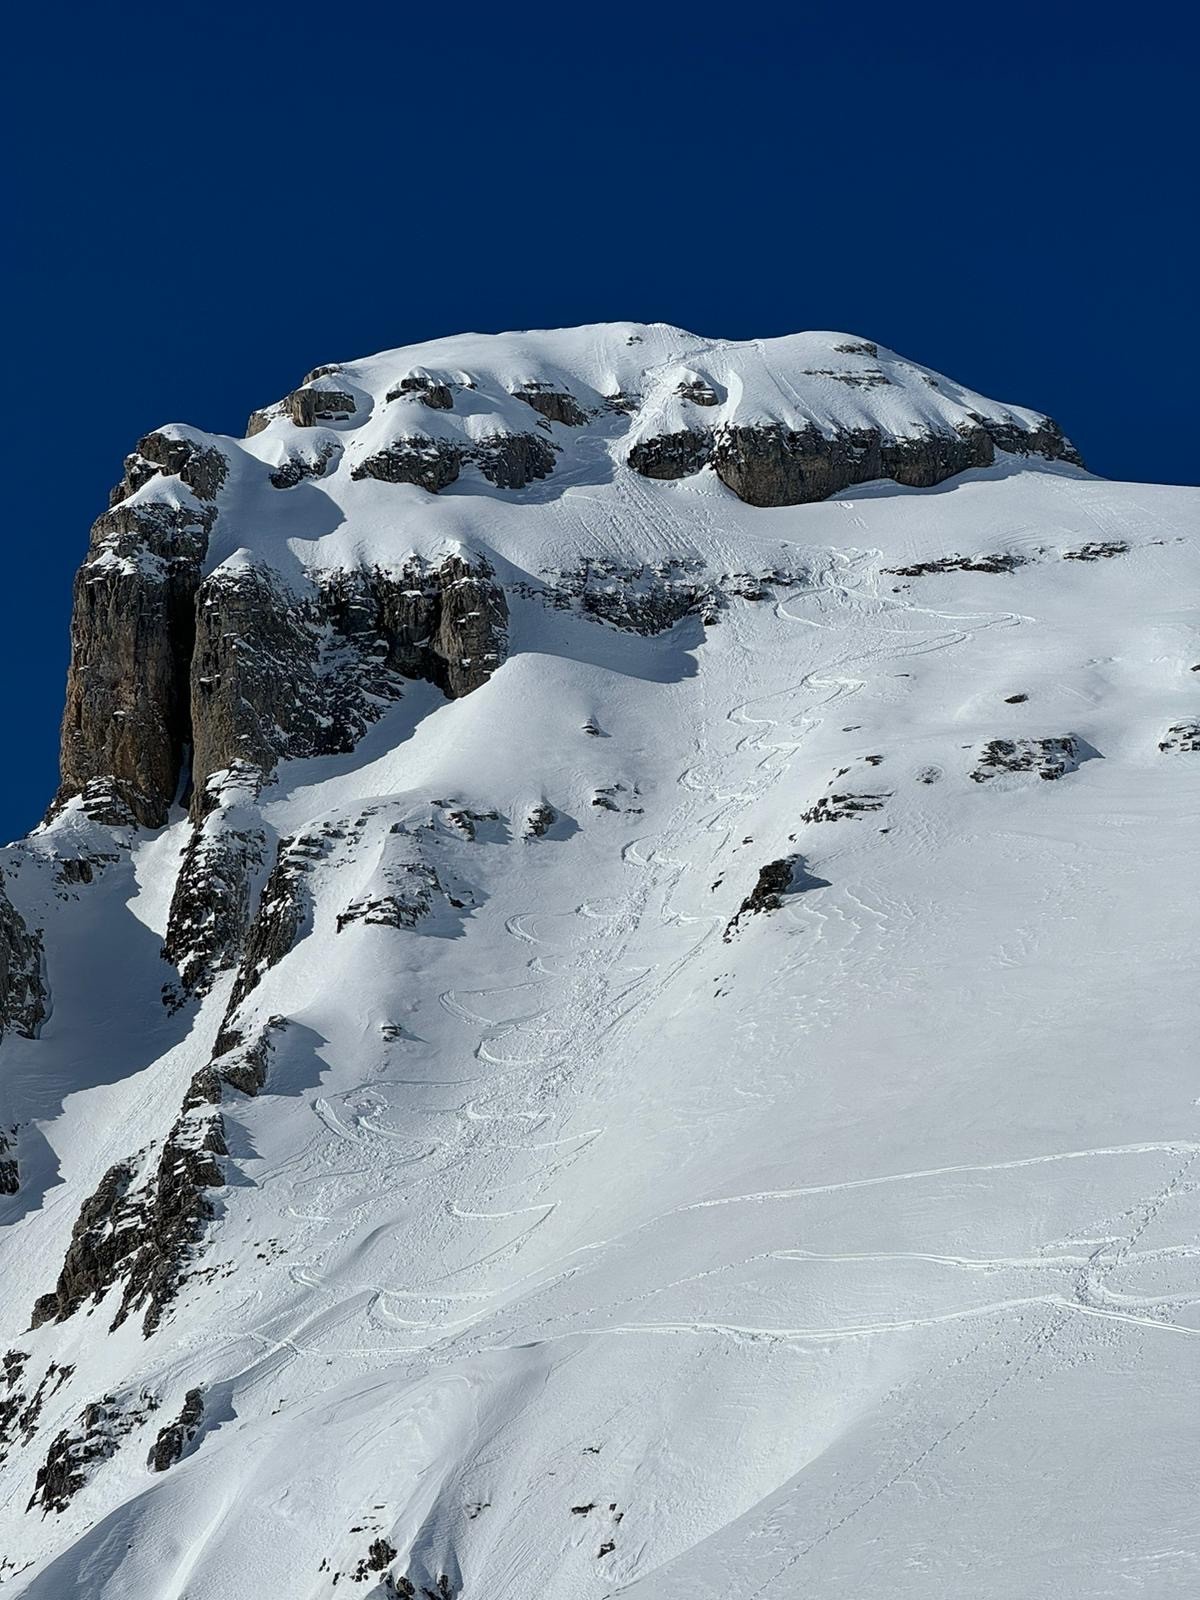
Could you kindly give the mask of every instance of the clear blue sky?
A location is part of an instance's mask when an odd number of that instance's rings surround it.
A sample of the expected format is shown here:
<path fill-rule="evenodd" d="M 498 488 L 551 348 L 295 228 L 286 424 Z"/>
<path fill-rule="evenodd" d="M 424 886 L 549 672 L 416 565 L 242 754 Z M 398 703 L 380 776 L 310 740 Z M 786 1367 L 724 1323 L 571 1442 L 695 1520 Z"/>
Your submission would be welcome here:
<path fill-rule="evenodd" d="M 239 434 L 248 411 L 283 394 L 313 365 L 449 332 L 636 318 L 732 337 L 823 327 L 867 334 L 996 396 L 1053 412 L 1102 475 L 1195 482 L 1197 30 L 1193 6 L 971 4 L 482 6 L 207 3 L 197 6 L 22 6 L 6 19 L 10 247 L 5 421 L 6 567 L 0 593 L 5 769 L 0 787 L 0 837 L 35 823 L 55 785 L 71 576 L 126 453 L 141 433 L 172 419 Z"/>

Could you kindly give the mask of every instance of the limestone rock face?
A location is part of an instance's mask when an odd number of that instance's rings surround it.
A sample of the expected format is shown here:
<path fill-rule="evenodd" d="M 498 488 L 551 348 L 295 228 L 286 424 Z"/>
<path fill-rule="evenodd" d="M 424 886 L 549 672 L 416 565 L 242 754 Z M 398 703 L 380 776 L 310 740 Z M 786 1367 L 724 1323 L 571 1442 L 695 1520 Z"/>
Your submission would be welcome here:
<path fill-rule="evenodd" d="M 239 766 L 269 773 L 280 758 L 348 752 L 406 678 L 431 681 L 454 699 L 482 685 L 504 658 L 508 606 L 489 566 L 454 556 L 432 570 L 414 564 L 393 573 L 377 568 L 330 572 L 303 593 L 290 593 L 269 569 L 250 565 L 219 569 L 200 586 L 192 664 L 193 816 L 203 813 L 207 784 L 213 774 Z"/>
<path fill-rule="evenodd" d="M 908 438 L 889 440 L 878 429 L 864 428 L 828 433 L 815 427 L 797 430 L 778 424 L 732 425 L 709 431 L 689 429 L 639 441 L 629 452 L 629 465 L 644 476 L 663 479 L 683 478 L 711 465 L 728 488 L 747 504 L 762 507 L 797 505 L 822 500 L 846 487 L 884 477 L 910 487 L 932 487 L 970 468 L 991 465 L 997 448 L 1080 464 L 1079 457 L 1056 424 L 1047 418 L 1043 427 L 1032 432 L 993 423 L 969 424 L 958 430 L 930 431 Z"/>
<path fill-rule="evenodd" d="M 167 1470 L 179 1460 L 192 1442 L 202 1423 L 204 1415 L 203 1390 L 197 1386 L 187 1391 L 183 1404 L 176 1420 L 160 1429 L 150 1456 L 149 1464 L 154 1471 L 159 1472 Z"/>
<path fill-rule="evenodd" d="M 386 395 L 386 400 L 391 401 L 405 395 L 413 395 L 430 410 L 452 410 L 454 405 L 453 392 L 448 384 L 435 380 L 424 372 L 410 374 L 401 379 L 398 385 Z"/>
<path fill-rule="evenodd" d="M 29 1038 L 34 1038 L 46 1012 L 46 994 L 42 974 L 42 951 L 39 935 L 30 931 L 5 892 L 3 876 L 0 876 L 0 1039 L 9 1030 Z"/>
<path fill-rule="evenodd" d="M 97 1187 L 81 1206 L 55 1289 L 39 1298 L 33 1310 L 32 1327 L 67 1316 L 91 1296 L 103 1291 L 114 1279 L 115 1271 L 126 1250 L 133 1242 L 131 1233 L 122 1234 L 116 1225 L 135 1173 L 129 1162 L 122 1161 L 113 1165 L 104 1175 Z"/>
<path fill-rule="evenodd" d="M 252 413 L 247 423 L 246 436 L 252 438 L 263 432 L 276 417 L 287 417 L 297 428 L 311 428 L 326 422 L 341 422 L 350 420 L 357 412 L 357 402 L 354 396 L 332 386 L 321 386 L 318 381 L 338 369 L 332 368 L 317 368 L 301 387 L 291 392 L 275 405 L 257 410 Z"/>
<path fill-rule="evenodd" d="M 350 472 L 353 479 L 373 478 L 389 483 L 414 483 L 433 494 L 457 481 L 463 465 L 474 463 L 484 477 L 497 487 L 519 490 L 553 472 L 555 457 L 553 447 L 537 435 L 520 433 L 496 433 L 469 447 L 447 440 L 415 434 L 400 438 L 362 461 Z"/>
<path fill-rule="evenodd" d="M 335 388 L 305 386 L 289 394 L 284 403 L 285 409 L 297 427 L 315 427 L 319 422 L 349 420 L 357 409 L 354 397 Z"/>
<path fill-rule="evenodd" d="M 269 773 L 281 753 L 314 754 L 322 747 L 337 749 L 346 735 L 328 727 L 318 672 L 321 654 L 320 637 L 309 605 L 288 593 L 271 569 L 249 565 L 219 568 L 205 580 L 197 595 L 195 648 L 191 660 L 193 816 L 204 808 L 207 779 L 216 772 L 240 766 Z"/>
<path fill-rule="evenodd" d="M 713 438 L 711 432 L 695 429 L 689 429 L 648 439 L 637 444 L 631 449 L 628 460 L 631 467 L 643 476 L 664 480 L 675 480 L 697 473 L 712 460 Z"/>
<path fill-rule="evenodd" d="M 482 686 L 504 658 L 507 642 L 508 609 L 503 589 L 496 583 L 491 569 L 479 561 L 473 564 L 454 556 L 437 570 L 436 587 L 425 602 L 434 625 L 429 637 L 426 673 L 452 698 L 459 698 Z M 395 586 L 390 587 L 390 598 L 395 604 Z M 388 608 L 384 609 L 384 624 L 388 622 Z"/>
<path fill-rule="evenodd" d="M 216 447 L 203 445 L 182 431 L 155 431 L 139 440 L 136 450 L 126 457 L 123 479 L 110 494 L 110 508 L 128 498 L 156 476 L 177 476 L 201 501 L 213 501 L 228 476 L 228 461 Z"/>
<path fill-rule="evenodd" d="M 356 479 L 371 478 L 390 483 L 413 483 L 433 494 L 457 481 L 462 453 L 448 442 L 418 436 L 397 441 L 359 463 L 352 471 L 351 476 Z"/>
<path fill-rule="evenodd" d="M 459 698 L 484 684 L 504 658 L 507 640 L 507 601 L 487 564 L 452 555 L 432 569 L 414 563 L 393 573 L 376 568 L 329 572 L 307 592 L 291 593 L 269 569 L 249 565 L 220 568 L 201 584 L 197 599 L 197 630 L 191 666 L 192 830 L 176 880 L 162 953 L 179 975 L 163 992 L 168 1006 L 206 992 L 219 972 L 237 964 L 247 943 L 254 887 L 263 873 L 267 839 L 254 805 L 259 787 L 280 759 L 348 752 L 408 679 L 430 681 L 449 698 Z"/>
<path fill-rule="evenodd" d="M 215 508 L 184 492 L 176 502 L 120 503 L 99 518 L 93 528 L 90 553 L 75 581 L 71 634 L 71 655 L 61 741 L 59 803 L 81 793 L 96 780 L 109 781 L 115 802 L 143 826 L 160 826 L 179 787 L 185 747 L 188 741 L 188 681 L 194 631 L 194 602 Z"/>
<path fill-rule="evenodd" d="M 340 447 L 335 441 L 326 439 L 314 448 L 289 450 L 284 460 L 270 474 L 270 481 L 273 487 L 280 489 L 293 488 L 303 480 L 324 477 L 340 453 Z"/>
<path fill-rule="evenodd" d="M 550 384 L 536 381 L 531 381 L 514 391 L 515 397 L 521 399 L 546 419 L 566 426 L 575 427 L 586 425 L 588 415 L 573 395 L 566 391 L 553 388 Z"/>
<path fill-rule="evenodd" d="M 183 1112 L 165 1139 L 157 1162 L 135 1156 L 114 1164 L 82 1206 L 54 1289 L 39 1297 L 33 1309 L 31 1326 L 66 1320 L 90 1299 L 98 1303 L 114 1284 L 123 1283 L 122 1296 L 110 1326 L 115 1330 L 135 1311 L 143 1311 L 143 1333 L 151 1335 L 177 1291 L 186 1260 L 213 1212 L 207 1191 L 222 1184 L 225 1177 L 217 1158 L 226 1153 L 220 1116 L 209 1111 L 206 1116 Z"/>
<path fill-rule="evenodd" d="M 914 488 L 932 487 L 963 471 L 992 465 L 997 450 L 1082 465 L 1078 454 L 1052 418 L 1022 409 L 999 405 L 866 340 L 815 334 L 737 345 L 713 345 L 690 354 L 687 362 L 650 369 L 645 376 L 648 391 L 635 414 L 626 461 L 632 469 L 650 478 L 678 479 L 710 466 L 730 490 L 747 504 L 765 508 L 813 503 L 858 483 L 884 478 Z"/>
<path fill-rule="evenodd" d="M 253 804 L 258 792 L 260 775 L 252 769 L 238 768 L 219 776 L 197 796 L 204 813 L 195 824 L 176 877 L 162 954 L 178 971 L 178 986 L 167 985 L 163 998 L 169 1006 L 207 992 L 218 974 L 239 961 L 251 922 L 253 892 L 264 866 L 267 848 L 266 833 Z"/>
<path fill-rule="evenodd" d="M 306 834 L 280 842 L 276 862 L 264 888 L 227 1006 L 225 1020 L 214 1050 L 218 1058 L 242 1039 L 231 1030 L 231 1020 L 241 1003 L 258 985 L 264 974 L 290 951 L 300 936 L 310 909 L 306 878 L 312 864 L 325 853 L 320 837 Z"/>
<path fill-rule="evenodd" d="M 91 817 L 112 826 L 162 826 L 174 801 L 190 791 L 197 824 L 210 810 L 205 787 L 216 773 L 244 770 L 269 775 L 280 758 L 346 752 L 409 678 L 427 679 L 452 697 L 477 689 L 503 658 L 508 606 L 483 556 L 407 559 L 386 568 L 370 557 L 321 561 L 230 556 L 251 538 L 263 486 L 291 493 L 301 543 L 319 542 L 376 483 L 415 484 L 433 496 L 468 472 L 513 495 L 554 474 L 560 455 L 571 468 L 568 487 L 600 466 L 670 481 L 710 468 L 735 495 L 754 507 L 796 506 L 879 477 L 919 489 L 993 461 L 997 450 L 1079 464 L 1079 457 L 1052 419 L 987 401 L 866 341 L 824 334 L 731 346 L 660 328 L 656 358 L 637 352 L 645 333 L 563 348 L 552 360 L 519 355 L 503 366 L 504 339 L 469 341 L 440 357 L 434 348 L 369 361 L 317 368 L 278 403 L 254 414 L 244 441 L 225 440 L 174 424 L 145 434 L 129 457 L 76 582 L 58 804 L 79 796 Z M 208 944 L 224 963 L 244 921 L 239 890 L 227 906 L 199 913 L 186 940 L 178 917 L 166 944 L 203 986 Z M 652 615 L 635 595 L 639 626 L 668 625 L 681 612 L 673 605 Z M 606 597 L 596 595 L 593 613 L 622 623 Z M 397 520 L 411 526 L 412 497 L 398 497 Z M 704 607 L 699 587 L 683 608 Z"/>

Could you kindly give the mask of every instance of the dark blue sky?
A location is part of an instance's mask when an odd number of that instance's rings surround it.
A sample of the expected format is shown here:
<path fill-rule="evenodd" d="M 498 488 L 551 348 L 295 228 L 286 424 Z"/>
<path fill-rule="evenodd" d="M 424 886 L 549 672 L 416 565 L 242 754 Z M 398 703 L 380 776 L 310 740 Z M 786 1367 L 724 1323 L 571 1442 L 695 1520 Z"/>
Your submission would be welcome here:
<path fill-rule="evenodd" d="M 708 334 L 738 337 L 819 326 L 876 338 L 991 395 L 1055 413 L 1096 471 L 1111 477 L 1195 481 L 1197 22 L 1184 6 L 894 4 L 710 6 L 255 5 L 21 7 L 6 21 L 10 250 L 6 491 L 10 515 L 0 621 L 7 762 L 0 791 L 0 837 L 35 823 L 55 785 L 71 576 L 126 451 L 149 428 L 172 419 L 239 434 L 248 411 L 290 389 L 310 366 L 444 333 L 624 318 L 671 321 Z"/>

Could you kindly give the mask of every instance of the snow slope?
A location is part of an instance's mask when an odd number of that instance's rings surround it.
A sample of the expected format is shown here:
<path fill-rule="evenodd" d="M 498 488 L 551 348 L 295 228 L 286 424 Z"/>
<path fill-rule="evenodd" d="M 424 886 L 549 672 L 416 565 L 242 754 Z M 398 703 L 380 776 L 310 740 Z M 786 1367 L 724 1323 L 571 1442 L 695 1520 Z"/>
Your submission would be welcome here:
<path fill-rule="evenodd" d="M 709 469 L 670 483 L 642 478 L 624 463 L 641 433 L 670 431 L 676 387 L 699 367 L 742 420 L 792 385 L 795 424 L 846 426 L 875 392 L 795 374 L 830 363 L 831 334 L 736 347 L 630 327 L 448 342 L 349 365 L 328 381 L 368 396 L 369 421 L 308 430 L 361 457 L 379 446 L 383 393 L 402 378 L 494 375 L 495 407 L 527 380 L 603 397 L 664 373 L 654 416 L 613 412 L 568 438 L 550 481 L 507 492 L 470 473 L 441 493 L 337 474 L 278 493 L 239 466 L 222 501 L 209 566 L 253 556 L 294 572 L 467 548 L 485 554 L 509 589 L 510 656 L 482 687 L 456 701 L 415 682 L 347 755 L 283 763 L 254 805 L 268 835 L 315 839 L 309 923 L 246 1004 L 279 1026 L 264 1093 L 225 1104 L 226 1184 L 182 1292 L 151 1339 L 133 1318 L 107 1333 L 116 1300 L 29 1331 L 32 1302 L 53 1285 L 81 1204 L 115 1161 L 162 1140 L 221 1023 L 232 975 L 197 1004 L 165 1013 L 160 948 L 187 820 L 152 833 L 91 822 L 77 803 L 4 855 L 7 889 L 29 925 L 43 928 L 52 1008 L 38 1039 L 4 1038 L 6 1121 L 21 1122 L 21 1188 L 3 1206 L 3 1348 L 26 1353 L 25 1392 L 55 1363 L 32 1438 L 0 1467 L 0 1592 L 35 1600 L 321 1600 L 428 1592 L 484 1600 L 711 1600 L 1191 1597 L 1199 1591 L 1200 1131 L 1197 1120 L 1195 955 L 1200 754 L 1178 730 L 1200 717 L 1195 601 L 1200 492 L 1102 482 L 1069 464 L 1008 456 L 928 490 L 869 483 L 817 504 L 757 510 L 738 501 Z M 645 636 L 548 603 L 535 587 L 589 559 L 617 564 L 636 586 L 669 561 L 734 585 L 719 616 Z M 114 1445 L 60 1512 L 29 1503 L 52 1439 L 107 1397 Z M 992 404 L 945 381 L 888 389 L 885 426 L 901 437 L 921 406 L 978 411 Z M 378 925 L 361 911 L 433 862 L 442 891 L 413 927 Z M 146 1455 L 194 1387 L 204 1392 L 204 1422 L 170 1471 L 151 1472 Z M 766 863 L 796 860 L 779 908 L 736 916 Z M 275 465 L 296 430 L 278 417 L 236 450 Z M 55 863 L 79 853 L 108 856 L 91 884 L 63 884 Z M 458 406 L 421 424 L 471 431 Z M 540 836 L 527 823 L 543 803 L 556 818 Z"/>

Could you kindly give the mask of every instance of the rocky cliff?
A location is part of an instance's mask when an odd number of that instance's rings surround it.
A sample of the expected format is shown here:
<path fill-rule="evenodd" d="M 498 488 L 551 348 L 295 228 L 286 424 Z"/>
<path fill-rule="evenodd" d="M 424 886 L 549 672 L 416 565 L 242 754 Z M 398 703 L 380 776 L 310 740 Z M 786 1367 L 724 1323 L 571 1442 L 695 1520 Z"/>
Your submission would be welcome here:
<path fill-rule="evenodd" d="M 254 413 L 242 442 L 169 426 L 141 438 L 93 531 L 90 551 L 76 581 L 58 804 L 81 794 L 96 818 L 161 827 L 173 801 L 188 794 L 197 820 L 209 805 L 209 780 L 236 767 L 269 775 L 280 758 L 348 751 L 406 678 L 427 679 L 453 698 L 480 686 L 504 657 L 507 613 L 504 590 L 486 556 L 468 550 L 399 560 L 321 559 L 320 549 L 365 480 L 438 494 L 472 471 L 485 488 L 515 494 L 545 479 L 553 496 L 611 467 L 669 481 L 710 472 L 743 502 L 758 507 L 801 505 L 873 479 L 922 488 L 994 462 L 997 450 L 1078 464 L 1079 457 L 1051 418 L 990 402 L 867 341 L 837 334 L 715 345 L 674 329 L 613 326 L 586 340 L 557 334 L 521 344 L 515 335 L 456 342 L 471 365 L 411 359 L 403 350 L 363 363 L 318 368 L 280 403 Z M 317 536 L 316 561 L 274 563 L 242 553 L 260 518 L 275 515 L 271 494 L 295 494 L 299 537 Z M 419 507 L 401 500 L 391 510 L 402 528 L 419 519 Z"/>
<path fill-rule="evenodd" d="M 42 974 L 43 957 L 40 939 L 36 932 L 31 932 L 5 892 L 3 875 L 0 873 L 0 1038 L 10 1029 L 29 1038 L 35 1037 L 38 1027 L 45 1015 L 46 997 Z"/>

